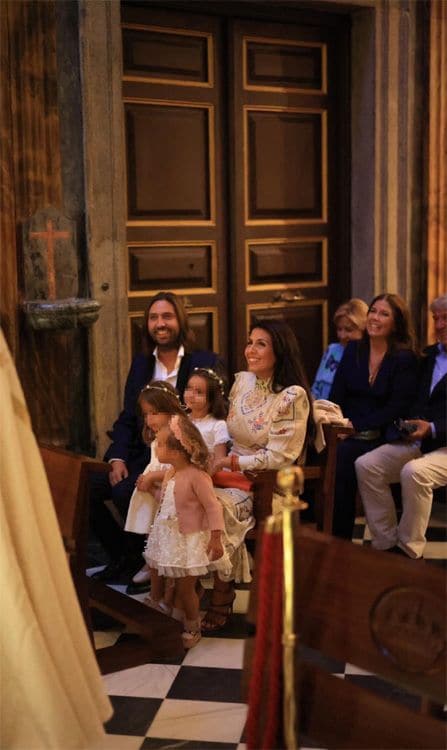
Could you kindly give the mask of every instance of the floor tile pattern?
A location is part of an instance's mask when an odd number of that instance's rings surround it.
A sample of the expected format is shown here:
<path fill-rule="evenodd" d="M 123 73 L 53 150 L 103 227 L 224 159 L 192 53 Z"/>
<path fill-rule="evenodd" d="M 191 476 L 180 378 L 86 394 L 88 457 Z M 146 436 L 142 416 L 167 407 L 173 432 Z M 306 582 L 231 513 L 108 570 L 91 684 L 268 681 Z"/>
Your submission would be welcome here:
<path fill-rule="evenodd" d="M 198 644 L 182 658 L 147 664 L 104 676 L 104 684 L 114 706 L 114 717 L 106 724 L 107 736 L 105 742 L 98 750 L 201 750 L 246 750 L 243 740 L 247 709 L 241 698 L 241 681 L 244 640 L 247 630 L 244 618 L 249 592 L 246 586 L 238 590 L 233 618 L 224 630 L 204 636 Z M 381 694 L 411 705 L 416 698 L 403 691 L 391 691 L 389 686 L 377 677 L 348 664 L 334 662 L 329 665 L 332 672 L 341 678 L 361 684 Z M 434 512 L 428 533 L 428 542 L 425 553 L 426 564 L 447 565 L 447 525 L 445 505 Z M 118 639 L 129 637 L 112 628 L 95 631 L 95 641 L 98 647 L 110 645 Z M 370 537 L 364 518 L 358 518 L 353 537 L 355 543 L 369 545 Z"/>

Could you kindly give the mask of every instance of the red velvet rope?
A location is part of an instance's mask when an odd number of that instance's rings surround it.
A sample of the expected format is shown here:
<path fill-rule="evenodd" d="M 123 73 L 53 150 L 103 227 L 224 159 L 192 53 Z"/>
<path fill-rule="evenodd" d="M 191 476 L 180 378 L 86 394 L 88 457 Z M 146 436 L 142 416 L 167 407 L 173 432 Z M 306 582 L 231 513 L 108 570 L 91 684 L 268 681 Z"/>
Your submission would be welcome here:
<path fill-rule="evenodd" d="M 277 747 L 278 731 L 282 715 L 282 643 L 283 621 L 283 575 L 282 552 L 282 535 L 278 535 L 277 546 L 279 552 L 274 568 L 274 579 L 272 583 L 274 591 L 273 598 L 273 609 L 271 613 L 272 631 L 272 641 L 270 647 L 269 685 L 270 693 L 267 708 L 267 715 L 263 741 L 262 750 L 269 750 Z"/>
<path fill-rule="evenodd" d="M 247 738 L 247 750 L 259 750 L 259 748 L 274 748 L 279 716 L 278 697 L 280 688 L 282 609 L 282 563 L 281 534 L 263 533 L 258 582 L 258 602 L 256 622 L 256 634 L 248 697 Z M 268 694 L 266 704 L 267 714 L 265 724 L 266 730 L 261 738 L 259 715 L 261 707 L 266 657 L 269 648 L 271 656 L 271 672 L 267 677 L 266 691 L 271 685 L 273 690 L 273 701 Z M 273 648 L 269 643 L 269 632 L 272 628 L 274 639 Z"/>

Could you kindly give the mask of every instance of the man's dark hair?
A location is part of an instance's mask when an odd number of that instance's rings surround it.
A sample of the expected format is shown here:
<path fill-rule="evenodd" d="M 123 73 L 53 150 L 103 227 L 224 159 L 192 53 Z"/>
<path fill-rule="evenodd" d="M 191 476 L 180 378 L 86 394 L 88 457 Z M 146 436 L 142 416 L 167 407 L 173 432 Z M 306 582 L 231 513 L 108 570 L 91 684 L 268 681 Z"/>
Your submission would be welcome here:
<path fill-rule="evenodd" d="M 173 306 L 179 325 L 179 334 L 177 343 L 180 348 L 182 344 L 187 352 L 192 350 L 194 345 L 195 339 L 194 333 L 190 327 L 188 320 L 187 314 L 182 301 L 175 293 L 162 291 L 153 296 L 150 300 L 146 310 L 144 322 L 143 340 L 149 354 L 153 352 L 155 345 L 153 340 L 148 331 L 148 322 L 150 310 L 155 303 L 159 301 L 167 301 Z"/>

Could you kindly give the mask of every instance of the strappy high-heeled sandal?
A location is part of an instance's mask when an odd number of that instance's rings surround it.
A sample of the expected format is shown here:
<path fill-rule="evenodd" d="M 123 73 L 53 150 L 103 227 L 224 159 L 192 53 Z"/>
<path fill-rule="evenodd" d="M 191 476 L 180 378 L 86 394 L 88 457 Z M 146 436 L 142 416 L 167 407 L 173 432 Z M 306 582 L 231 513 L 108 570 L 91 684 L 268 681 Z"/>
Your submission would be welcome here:
<path fill-rule="evenodd" d="M 217 592 L 213 590 L 210 605 L 202 621 L 201 627 L 205 631 L 214 631 L 225 627 L 233 611 L 234 601 L 236 597 L 236 593 L 234 589 L 229 592 Z M 215 600 L 220 595 L 224 600 L 220 603 L 216 605 Z"/>
<path fill-rule="evenodd" d="M 189 649 L 193 647 L 198 643 L 201 638 L 200 620 L 185 620 L 184 625 L 185 629 L 182 634 L 183 645 L 185 649 Z"/>

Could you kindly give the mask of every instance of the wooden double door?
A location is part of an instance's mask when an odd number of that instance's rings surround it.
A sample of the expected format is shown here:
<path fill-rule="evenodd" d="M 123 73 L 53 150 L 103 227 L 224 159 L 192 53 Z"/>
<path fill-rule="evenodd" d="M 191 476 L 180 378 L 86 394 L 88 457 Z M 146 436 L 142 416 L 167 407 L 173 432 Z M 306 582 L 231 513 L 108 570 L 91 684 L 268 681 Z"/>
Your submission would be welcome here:
<path fill-rule="evenodd" d="M 122 4 L 123 85 L 127 170 L 127 241 L 129 320 L 133 350 L 138 350 L 146 300 L 158 290 L 173 290 L 184 298 L 199 346 L 220 351 L 233 371 L 244 366 L 243 349 L 252 318 L 284 318 L 291 324 L 301 344 L 308 374 L 311 380 L 328 339 L 330 317 L 335 306 L 350 294 L 349 241 L 349 152 L 347 90 L 348 35 L 343 21 L 328 16 L 300 18 L 290 12 L 289 16 L 248 18 L 218 11 L 227 4 L 206 4 L 217 11 L 212 15 L 161 9 L 160 5 L 126 3 Z"/>

